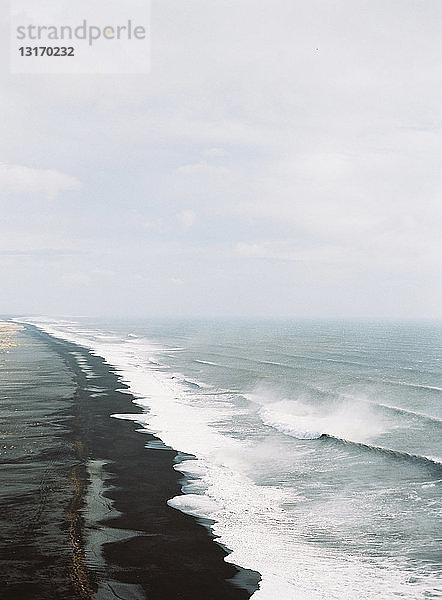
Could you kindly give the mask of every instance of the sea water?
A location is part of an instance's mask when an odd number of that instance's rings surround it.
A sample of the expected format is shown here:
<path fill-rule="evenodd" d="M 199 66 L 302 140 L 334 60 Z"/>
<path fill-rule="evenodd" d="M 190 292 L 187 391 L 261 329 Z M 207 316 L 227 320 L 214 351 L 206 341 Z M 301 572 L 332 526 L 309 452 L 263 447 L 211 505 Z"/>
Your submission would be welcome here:
<path fill-rule="evenodd" d="M 296 321 L 111 320 L 38 318 L 27 320 L 52 335 L 85 346 L 117 368 L 146 414 L 114 416 L 134 419 L 180 453 L 175 469 L 183 474 L 183 494 L 169 500 L 170 506 L 193 515 L 209 518 L 218 541 L 231 551 L 227 561 L 261 572 L 262 581 L 252 600 L 360 600 L 441 598 L 440 547 L 442 391 L 440 358 L 442 327 L 440 323 L 368 323 Z"/>

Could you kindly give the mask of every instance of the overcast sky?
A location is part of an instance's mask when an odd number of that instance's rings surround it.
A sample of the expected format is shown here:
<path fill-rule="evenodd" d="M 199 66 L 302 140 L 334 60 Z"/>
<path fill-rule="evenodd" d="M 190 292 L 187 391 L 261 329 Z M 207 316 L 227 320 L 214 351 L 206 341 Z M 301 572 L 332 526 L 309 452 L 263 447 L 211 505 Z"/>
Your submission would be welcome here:
<path fill-rule="evenodd" d="M 442 3 L 437 0 L 154 0 L 152 11 L 152 70 L 148 76 L 8 75 L 6 62 L 1 63 L 0 139 L 0 313 L 88 314 L 93 315 L 243 315 L 259 316 L 432 318 L 441 316 L 441 232 Z M 7 21 L 3 14 L 2 36 L 7 35 Z"/>

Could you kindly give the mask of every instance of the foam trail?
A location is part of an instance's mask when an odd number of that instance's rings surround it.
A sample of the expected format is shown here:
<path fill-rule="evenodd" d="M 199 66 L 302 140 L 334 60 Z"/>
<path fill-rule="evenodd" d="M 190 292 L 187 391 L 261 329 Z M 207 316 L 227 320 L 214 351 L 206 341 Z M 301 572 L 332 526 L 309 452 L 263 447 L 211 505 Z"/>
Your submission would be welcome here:
<path fill-rule="evenodd" d="M 377 382 L 382 383 L 387 383 L 393 385 L 403 386 L 408 387 L 420 389 L 424 389 L 436 391 L 442 391 L 442 387 L 426 384 L 420 384 L 411 382 L 392 380 L 383 379 L 381 380 L 377 380 Z"/>
<path fill-rule="evenodd" d="M 214 362 L 197 359 L 195 359 L 195 362 L 198 363 L 205 365 L 207 365 L 220 367 L 223 366 L 219 364 Z"/>

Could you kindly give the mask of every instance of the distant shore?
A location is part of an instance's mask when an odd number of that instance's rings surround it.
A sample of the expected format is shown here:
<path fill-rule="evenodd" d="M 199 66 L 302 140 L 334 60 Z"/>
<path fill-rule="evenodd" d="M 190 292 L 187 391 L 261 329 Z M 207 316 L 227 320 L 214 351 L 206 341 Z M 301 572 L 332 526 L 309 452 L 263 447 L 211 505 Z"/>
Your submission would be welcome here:
<path fill-rule="evenodd" d="M 227 553 L 213 539 L 206 528 L 194 518 L 167 506 L 167 500 L 181 493 L 180 476 L 173 468 L 176 452 L 163 446 L 159 440 L 150 434 L 136 432 L 137 425 L 135 421 L 111 418 L 112 413 L 135 414 L 142 411 L 133 402 L 121 380 L 103 359 L 74 344 L 59 341 L 27 325 L 24 331 L 13 330 L 18 344 L 15 348 L 10 333 L 3 334 L 0 322 L 0 336 L 11 348 L 1 356 L 0 368 L 9 374 L 0 384 L 0 396 L 7 399 L 7 412 L 1 421 L 3 442 L 2 469 L 8 482 L 0 495 L 0 506 L 3 516 L 0 532 L 0 596 L 6 600 L 35 600 L 48 598 L 109 600 L 114 598 L 161 600 L 245 600 L 258 588 L 259 574 L 239 569 L 223 560 Z M 21 386 L 26 390 L 25 399 L 14 391 Z M 22 525 L 27 517 L 31 524 L 27 531 Z M 24 448 L 16 453 L 17 444 Z M 147 449 L 147 442 L 156 442 Z"/>

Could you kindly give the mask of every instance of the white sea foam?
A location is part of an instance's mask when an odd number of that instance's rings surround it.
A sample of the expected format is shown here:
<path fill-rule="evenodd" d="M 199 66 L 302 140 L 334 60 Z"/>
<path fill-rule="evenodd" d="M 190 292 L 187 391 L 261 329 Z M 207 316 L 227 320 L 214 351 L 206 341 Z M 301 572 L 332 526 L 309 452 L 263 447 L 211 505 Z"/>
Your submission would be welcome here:
<path fill-rule="evenodd" d="M 195 359 L 195 362 L 198 363 L 206 365 L 214 366 L 218 366 L 216 367 L 223 366 L 219 364 L 214 362 L 203 360 Z"/>
<path fill-rule="evenodd" d="M 398 380 L 386 379 L 374 379 L 371 381 L 378 383 L 386 383 L 394 385 L 402 386 L 419 389 L 424 389 L 436 391 L 442 391 L 442 387 L 437 386 L 428 384 L 423 384 L 417 383 Z"/>
<path fill-rule="evenodd" d="M 144 414 L 121 414 L 112 416 L 136 421 L 160 437 L 165 444 L 196 458 L 183 460 L 174 467 L 188 477 L 184 487 L 185 494 L 169 500 L 170 505 L 187 513 L 213 520 L 212 530 L 221 543 L 232 551 L 225 560 L 258 571 L 263 575 L 260 589 L 252 596 L 254 600 L 354 600 L 363 594 L 365 600 L 389 600 L 393 597 L 415 600 L 429 590 L 430 581 L 410 583 L 410 573 L 384 561 L 382 566 L 303 541 L 309 522 L 308 514 L 288 511 L 285 507 L 296 500 L 296 489 L 257 484 L 242 467 L 251 448 L 249 441 L 225 435 L 215 425 L 238 408 L 229 403 L 229 398 L 190 393 L 183 378 L 174 378 L 166 371 L 155 367 L 165 349 L 159 349 L 143 338 L 109 339 L 98 338 L 95 332 L 69 322 L 33 320 L 31 322 L 53 335 L 89 348 L 119 370 L 124 381 L 136 398 L 136 402 L 148 411 Z M 367 406 L 354 416 L 355 405 L 343 402 L 330 413 L 316 411 L 300 401 L 266 399 L 258 394 L 259 414 L 264 422 L 281 431 L 297 437 L 317 437 L 323 433 L 347 439 L 363 440 L 382 431 L 385 425 L 376 418 Z M 341 519 L 345 509 L 334 499 L 334 505 L 324 502 L 323 519 Z M 215 364 L 208 361 L 196 361 L 205 364 Z M 310 519 L 318 520 L 315 513 Z"/>
<path fill-rule="evenodd" d="M 385 432 L 387 427 L 381 416 L 375 412 L 369 404 L 362 402 L 343 400 L 332 403 L 326 406 L 315 406 L 296 399 L 288 399 L 276 400 L 262 389 L 257 392 L 246 394 L 248 398 L 262 406 L 259 412 L 263 423 L 287 435 L 300 439 L 316 439 L 325 434 L 348 441 L 364 443 Z"/>

